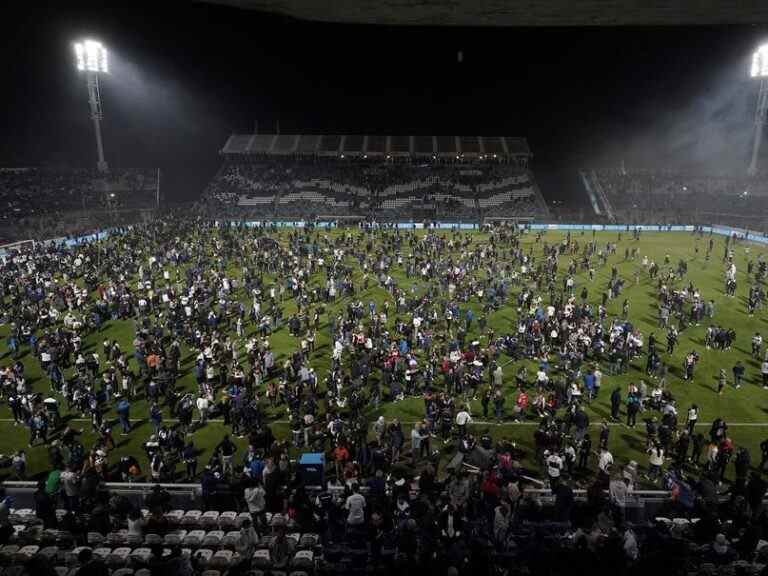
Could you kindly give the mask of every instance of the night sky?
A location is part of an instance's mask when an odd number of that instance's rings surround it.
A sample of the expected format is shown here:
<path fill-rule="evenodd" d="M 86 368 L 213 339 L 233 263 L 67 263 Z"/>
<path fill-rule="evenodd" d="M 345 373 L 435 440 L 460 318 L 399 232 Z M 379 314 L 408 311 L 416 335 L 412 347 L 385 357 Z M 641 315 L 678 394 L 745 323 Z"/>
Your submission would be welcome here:
<path fill-rule="evenodd" d="M 518 29 L 398 28 L 296 22 L 282 17 L 204 4 L 119 2 L 109 7 L 26 3 L 4 14 L 2 65 L 0 165 L 91 165 L 96 161 L 84 81 L 74 69 L 72 41 L 87 35 L 103 41 L 110 50 L 111 75 L 102 82 L 105 152 L 111 166 L 161 167 L 166 198 L 193 200 L 220 164 L 217 153 L 231 132 L 251 132 L 257 120 L 261 132 L 273 132 L 279 119 L 281 132 L 304 132 L 503 135 L 528 137 L 535 156 L 533 167 L 546 197 L 576 202 L 584 200 L 576 169 L 584 166 L 681 167 L 716 173 L 740 173 L 747 164 L 756 87 L 747 77 L 750 53 L 759 42 L 768 40 L 768 29 L 737 27 L 706 28 Z"/>

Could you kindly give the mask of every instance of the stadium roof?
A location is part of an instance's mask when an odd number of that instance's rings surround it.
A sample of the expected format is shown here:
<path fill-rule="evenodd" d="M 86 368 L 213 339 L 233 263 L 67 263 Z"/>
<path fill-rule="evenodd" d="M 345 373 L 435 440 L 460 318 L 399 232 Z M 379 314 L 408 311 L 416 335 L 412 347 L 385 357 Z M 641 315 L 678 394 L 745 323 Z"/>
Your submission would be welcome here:
<path fill-rule="evenodd" d="M 277 155 L 289 155 L 298 154 L 334 157 L 338 156 L 363 157 L 391 156 L 396 157 L 428 157 L 507 158 L 530 159 L 531 151 L 526 139 L 518 137 L 490 136 L 436 136 L 382 135 L 341 135 L 335 134 L 313 135 L 265 134 L 231 134 L 220 153 L 228 155 L 256 154 Z"/>
<path fill-rule="evenodd" d="M 755 24 L 768 22 L 768 4 L 763 0 L 696 0 L 685 2 L 671 2 L 667 0 L 537 0 L 533 2 L 525 0 L 425 0 L 414 2 L 399 0 L 207 0 L 211 2 L 276 13 L 303 20 L 333 22 L 396 25 L 489 26 L 584 26 L 617 25 L 688 25 Z"/>

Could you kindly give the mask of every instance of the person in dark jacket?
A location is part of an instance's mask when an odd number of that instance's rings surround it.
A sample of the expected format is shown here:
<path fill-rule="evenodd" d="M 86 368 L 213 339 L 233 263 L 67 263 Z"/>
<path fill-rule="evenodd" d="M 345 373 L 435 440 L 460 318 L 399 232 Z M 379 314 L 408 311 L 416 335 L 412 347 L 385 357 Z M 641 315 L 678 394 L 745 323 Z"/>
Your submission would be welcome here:
<path fill-rule="evenodd" d="M 42 520 L 45 529 L 53 529 L 57 527 L 56 508 L 56 501 L 45 491 L 45 481 L 39 481 L 37 485 L 37 489 L 34 494 L 35 509 L 36 517 Z"/>

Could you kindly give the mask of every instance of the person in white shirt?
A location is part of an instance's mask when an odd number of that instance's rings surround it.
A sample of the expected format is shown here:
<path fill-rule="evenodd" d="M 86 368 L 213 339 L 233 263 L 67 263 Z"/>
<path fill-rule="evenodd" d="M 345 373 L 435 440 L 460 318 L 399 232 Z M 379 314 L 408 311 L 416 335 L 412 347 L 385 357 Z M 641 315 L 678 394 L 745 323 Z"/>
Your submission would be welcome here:
<path fill-rule="evenodd" d="M 200 416 L 200 425 L 206 424 L 210 404 L 209 400 L 206 396 L 202 396 L 196 399 L 196 406 L 199 412 Z"/>
<path fill-rule="evenodd" d="M 601 472 L 609 476 L 611 467 L 613 464 L 613 457 L 607 448 L 602 448 L 600 454 L 598 461 L 598 467 Z"/>
<path fill-rule="evenodd" d="M 551 483 L 557 482 L 561 474 L 563 463 L 562 457 L 557 453 L 553 451 L 546 459 L 546 465 L 547 473 Z"/>
<path fill-rule="evenodd" d="M 466 409 L 462 409 L 456 416 L 456 422 L 458 429 L 460 438 L 464 438 L 466 435 L 466 428 L 468 424 L 472 422 L 472 417 Z"/>
<path fill-rule="evenodd" d="M 648 450 L 649 456 L 649 473 L 647 477 L 650 481 L 657 482 L 661 474 L 662 467 L 664 463 L 664 451 L 658 443 L 656 443 Z"/>

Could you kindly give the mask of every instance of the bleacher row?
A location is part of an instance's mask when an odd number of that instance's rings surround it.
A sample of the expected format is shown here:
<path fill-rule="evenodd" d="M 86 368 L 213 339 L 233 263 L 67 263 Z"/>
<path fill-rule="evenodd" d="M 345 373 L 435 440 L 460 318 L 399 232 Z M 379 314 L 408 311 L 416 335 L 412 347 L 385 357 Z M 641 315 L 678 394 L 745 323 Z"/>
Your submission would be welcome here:
<path fill-rule="evenodd" d="M 104 561 L 114 576 L 149 576 L 145 568 L 153 553 L 153 548 L 163 546 L 163 556 L 169 556 L 175 547 L 181 547 L 181 554 L 189 557 L 195 567 L 205 576 L 218 576 L 243 560 L 237 550 L 240 537 L 239 528 L 245 519 L 251 520 L 251 514 L 231 511 L 222 512 L 193 510 L 173 510 L 164 514 L 170 528 L 165 535 L 149 533 L 144 536 L 129 534 L 126 528 L 111 532 L 105 536 L 97 532 L 87 532 L 86 545 L 78 545 L 74 534 L 61 530 L 45 529 L 31 508 L 13 511 L 10 517 L 14 530 L 10 543 L 0 547 L 0 563 L 3 567 L 2 576 L 14 576 L 13 568 L 20 568 L 24 562 L 38 554 L 48 558 L 59 576 L 75 576 L 78 565 L 78 555 L 85 548 L 90 548 L 94 556 Z M 290 520 L 284 523 L 287 529 L 286 540 L 290 552 L 289 573 L 294 576 L 301 576 L 313 572 L 316 562 L 320 558 L 319 535 L 310 533 L 289 532 L 297 526 Z M 273 566 L 270 550 L 274 536 L 266 535 L 260 538 L 250 564 L 257 570 L 270 570 Z M 267 513 L 267 523 L 271 525 L 277 518 Z M 60 520 L 66 515 L 66 510 L 57 510 L 57 516 Z M 149 517 L 149 510 L 141 510 L 145 518 Z"/>
<path fill-rule="evenodd" d="M 351 157 L 362 156 L 397 156 L 450 157 L 457 156 L 469 158 L 516 158 L 523 163 L 532 154 L 525 138 L 497 136 L 419 136 L 397 135 L 341 135 L 337 134 L 315 135 L 281 134 L 233 134 L 228 139 L 221 151 L 223 154 L 236 155 L 316 155 L 325 156 L 346 155 Z"/>

